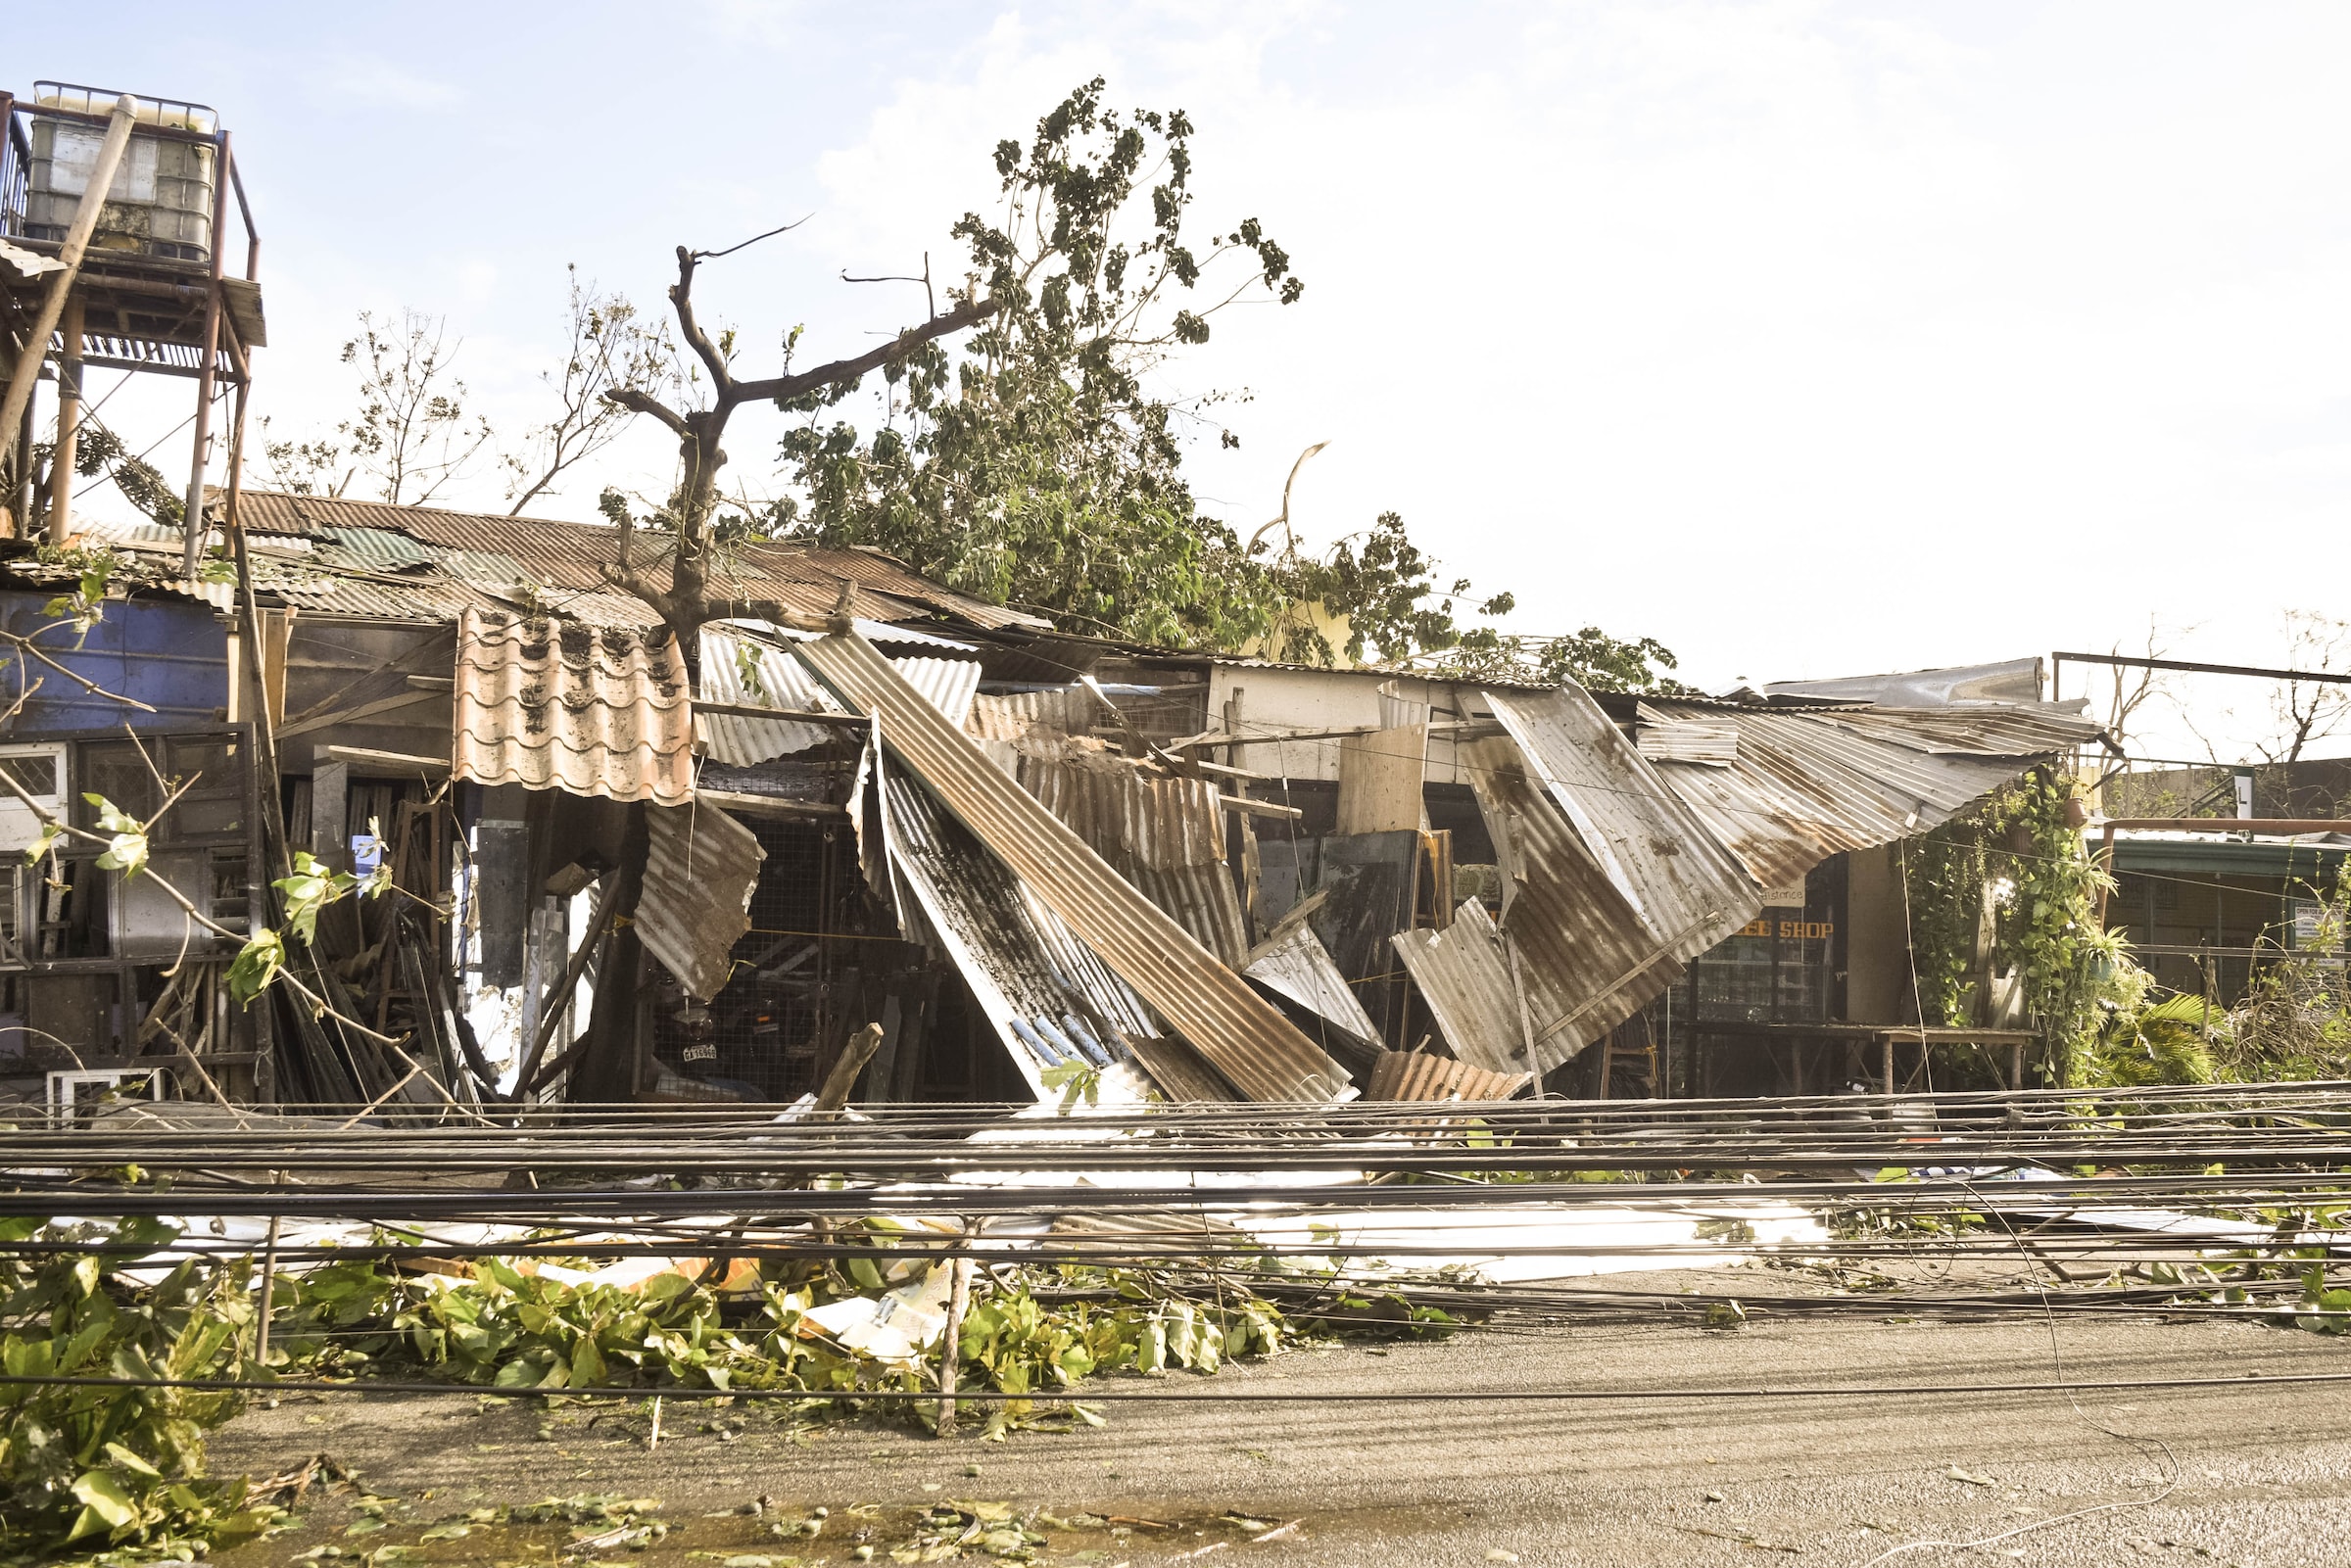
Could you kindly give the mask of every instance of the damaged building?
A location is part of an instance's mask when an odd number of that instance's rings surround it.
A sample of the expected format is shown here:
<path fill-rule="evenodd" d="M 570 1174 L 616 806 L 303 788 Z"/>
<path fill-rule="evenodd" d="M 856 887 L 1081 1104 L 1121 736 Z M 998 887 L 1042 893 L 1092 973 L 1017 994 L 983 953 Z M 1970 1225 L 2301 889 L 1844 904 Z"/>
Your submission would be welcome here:
<path fill-rule="evenodd" d="M 1904 1012 L 1895 844 L 2094 737 L 2094 728 L 2028 693 L 1778 690 L 1727 698 L 1625 696 L 1291 666 L 1080 639 L 930 582 L 878 553 L 746 545 L 713 592 L 762 611 L 701 628 L 698 696 L 668 632 L 602 577 L 617 538 L 609 528 L 248 492 L 239 502 L 262 629 L 249 650 L 225 589 L 176 578 L 177 531 L 121 526 L 89 535 L 125 561 L 102 617 L 59 661 L 89 686 L 20 668 L 7 766 L 62 803 L 99 792 L 137 816 L 174 777 L 200 781 L 164 820 L 155 850 L 232 930 L 263 895 L 258 813 L 273 787 L 289 850 L 360 875 L 385 865 L 401 895 L 328 905 L 316 928 L 324 984 L 388 1046 L 287 1001 L 235 1009 L 218 979 L 235 946 L 126 891 L 113 906 L 89 856 L 63 850 L 14 883 L 0 1044 L 24 1068 L 118 1069 L 164 1055 L 256 1100 L 796 1099 L 823 1084 L 854 1037 L 880 1027 L 856 1099 L 1210 1099 L 1495 1098 L 1533 1090 L 1672 1095 L 1757 1092 L 1914 1074 L 1938 1036 Z M 12 630 L 38 626 L 58 569 L 20 555 L 4 604 Z"/>

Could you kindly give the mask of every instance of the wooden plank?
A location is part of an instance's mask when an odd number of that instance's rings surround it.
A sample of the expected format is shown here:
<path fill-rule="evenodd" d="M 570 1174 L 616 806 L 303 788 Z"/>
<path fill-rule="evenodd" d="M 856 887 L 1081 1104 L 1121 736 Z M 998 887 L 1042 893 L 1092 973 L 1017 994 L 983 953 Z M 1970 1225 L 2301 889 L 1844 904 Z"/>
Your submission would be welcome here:
<path fill-rule="evenodd" d="M 700 801 L 737 814 L 805 821 L 820 819 L 846 819 L 846 807 L 821 802 L 808 802 L 732 791 L 698 788 L 696 797 Z"/>
<path fill-rule="evenodd" d="M 318 749 L 331 760 L 352 764 L 363 770 L 389 771 L 396 775 L 411 773 L 447 774 L 451 766 L 449 759 L 340 745 L 327 745 Z"/>
<path fill-rule="evenodd" d="M 1277 820 L 1295 821 L 1303 817 L 1302 809 L 1250 799 L 1242 796 L 1221 795 L 1218 800 L 1223 809 L 1245 816 Z"/>
<path fill-rule="evenodd" d="M 323 729 L 359 722 L 381 714 L 447 696 L 454 681 L 437 689 L 415 689 L 287 724 L 277 731 L 280 740 Z M 282 680 L 272 699 L 281 707 L 283 699 Z"/>
<path fill-rule="evenodd" d="M 1336 831 L 1340 835 L 1420 830 L 1423 820 L 1421 793 L 1429 726 L 1421 724 L 1381 731 L 1341 740 Z"/>

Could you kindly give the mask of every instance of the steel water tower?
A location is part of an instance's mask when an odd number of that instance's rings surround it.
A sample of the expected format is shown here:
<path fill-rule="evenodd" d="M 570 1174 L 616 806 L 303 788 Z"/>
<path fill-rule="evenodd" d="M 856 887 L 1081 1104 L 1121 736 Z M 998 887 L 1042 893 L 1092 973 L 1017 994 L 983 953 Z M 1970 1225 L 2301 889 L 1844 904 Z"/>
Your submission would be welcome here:
<path fill-rule="evenodd" d="M 26 98 L 0 91 L 0 379 L 6 400 L 0 425 L 0 529 L 22 540 L 37 527 L 54 543 L 71 541 L 73 456 L 83 410 L 82 376 L 89 366 L 177 376 L 195 382 L 190 461 L 183 504 L 187 568 L 193 576 L 207 537 L 201 501 L 217 427 L 216 404 L 233 393 L 232 449 L 241 438 L 253 350 L 266 342 L 258 274 L 259 241 L 227 133 L 211 108 L 198 104 L 42 80 Z M 57 441 L 43 495 L 34 490 L 37 383 L 54 385 Z M 223 262 L 232 207 L 244 248 L 237 276 Z"/>

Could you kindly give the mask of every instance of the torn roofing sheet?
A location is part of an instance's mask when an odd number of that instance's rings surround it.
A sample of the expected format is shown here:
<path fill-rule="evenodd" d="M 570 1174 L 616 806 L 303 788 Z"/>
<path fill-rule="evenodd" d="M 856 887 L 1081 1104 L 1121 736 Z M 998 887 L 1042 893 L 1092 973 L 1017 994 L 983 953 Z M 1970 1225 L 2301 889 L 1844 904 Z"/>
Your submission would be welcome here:
<path fill-rule="evenodd" d="M 1531 1072 L 1501 1073 L 1488 1071 L 1463 1062 L 1423 1053 L 1384 1052 L 1373 1062 L 1366 1100 L 1398 1102 L 1491 1101 L 1507 1100 L 1525 1090 L 1533 1081 Z"/>
<path fill-rule="evenodd" d="M 1501 923 L 1517 951 L 1517 979 L 1524 990 L 1534 1043 L 1531 1056 L 1513 1056 L 1510 1065 L 1547 1072 L 1645 1005 L 1681 974 L 1683 966 L 1668 946 L 1652 937 L 1632 907 L 1583 848 L 1574 831 L 1527 769 L 1518 746 L 1506 736 L 1463 743 L 1457 755 L 1470 778 L 1505 874 L 1506 911 Z"/>
<path fill-rule="evenodd" d="M 1115 1059 L 1106 1032 L 1151 1035 L 1157 1030 L 1140 999 L 1072 935 L 1058 917 L 1029 894 L 1005 864 L 984 850 L 912 780 L 886 764 L 880 770 L 886 847 L 900 889 L 920 911 L 927 929 L 908 927 L 909 937 L 928 937 L 952 960 L 1034 1093 L 1045 1093 L 1042 1072 L 1069 1062 L 1108 1069 Z"/>
<path fill-rule="evenodd" d="M 787 641 L 785 629 L 757 622 L 708 623 L 701 631 L 700 693 L 707 701 L 731 706 L 771 707 L 788 711 L 842 713 L 846 711 L 781 643 Z M 750 766 L 823 743 L 830 726 L 696 711 L 696 733 L 709 758 L 731 766 Z M 976 660 L 908 655 L 891 661 L 951 722 L 962 723 L 970 709 L 983 669 Z M 936 638 L 923 641 L 958 647 Z"/>
<path fill-rule="evenodd" d="M 1501 933 L 1478 899 L 1463 900 L 1451 927 L 1443 930 L 1416 928 L 1396 933 L 1391 939 L 1396 952 L 1429 1009 L 1445 1042 L 1460 1060 L 1499 1073 L 1521 1070 L 1531 1027 Z"/>
<path fill-rule="evenodd" d="M 486 784 L 518 784 L 526 787 L 677 806 L 692 797 L 692 725 L 686 679 L 668 632 L 637 633 L 467 609 L 456 641 L 452 766 L 456 777 Z"/>
<path fill-rule="evenodd" d="M 1761 907 L 1757 882 L 1580 687 L 1570 684 L 1541 694 L 1487 692 L 1488 703 L 1573 828 L 1577 837 L 1643 920 L 1655 944 L 1678 960 L 1697 955 L 1754 917 Z"/>
<path fill-rule="evenodd" d="M 698 691 L 709 702 L 805 712 L 844 712 L 797 660 L 750 628 L 712 623 L 702 627 Z M 732 766 L 750 766 L 823 743 L 829 727 L 805 723 L 712 714 L 697 710 L 694 718 L 696 736 L 710 759 Z"/>
<path fill-rule="evenodd" d="M 1247 958 L 1243 974 L 1341 1030 L 1363 1046 L 1378 1046 L 1380 1033 L 1308 922 L 1299 921 L 1278 931 Z"/>
<path fill-rule="evenodd" d="M 1244 1095 L 1259 1101 L 1325 1101 L 1354 1093 L 1344 1070 L 1176 923 L 1117 875 L 1078 834 L 1001 770 L 868 642 L 851 633 L 803 642 L 795 649 L 844 703 L 879 717 L 885 745 L 1074 932 Z"/>
<path fill-rule="evenodd" d="M 1653 762 L 1670 761 L 1727 768 L 1737 762 L 1737 725 L 1726 718 L 1669 720 L 1646 702 L 1639 706 L 1634 742 L 1641 755 Z"/>
<path fill-rule="evenodd" d="M 2033 765 L 2096 736 L 2095 727 L 2042 713 L 1936 710 L 1751 709 L 1736 711 L 1651 697 L 1647 702 L 1668 724 L 1698 718 L 1735 723 L 1739 736 L 1735 759 L 1727 768 L 1659 760 L 1655 770 L 1764 886 L 1788 886 L 1832 854 L 1871 847 L 1929 830 Z M 1995 757 L 1950 749 L 1972 741 L 1991 744 L 1993 738 L 2021 749 Z"/>
<path fill-rule="evenodd" d="M 648 855 L 633 923 L 641 941 L 695 997 L 707 1003 L 730 977 L 732 947 L 749 928 L 748 907 L 765 855 L 754 833 L 726 813 L 708 806 L 648 806 Z"/>

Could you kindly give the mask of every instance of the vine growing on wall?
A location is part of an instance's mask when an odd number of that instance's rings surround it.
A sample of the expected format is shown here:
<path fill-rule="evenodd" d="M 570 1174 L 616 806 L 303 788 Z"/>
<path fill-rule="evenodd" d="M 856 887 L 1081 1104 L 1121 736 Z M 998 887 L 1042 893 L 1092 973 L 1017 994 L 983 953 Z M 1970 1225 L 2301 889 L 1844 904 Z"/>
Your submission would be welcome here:
<path fill-rule="evenodd" d="M 1922 1019 L 1957 1026 L 1975 1022 L 1972 978 L 1978 967 L 1977 938 L 1987 901 L 1991 912 L 1992 969 L 2019 974 L 2028 1012 L 2042 1032 L 2067 1081 L 2078 1081 L 2094 1054 L 2106 1017 L 2117 1008 L 2135 1004 L 2144 988 L 2120 938 L 2101 928 L 2095 903 L 2106 875 L 2090 859 L 2081 838 L 2077 782 L 2053 769 L 2038 769 L 1993 794 L 1980 807 L 1903 845 L 1903 859 Z"/>

